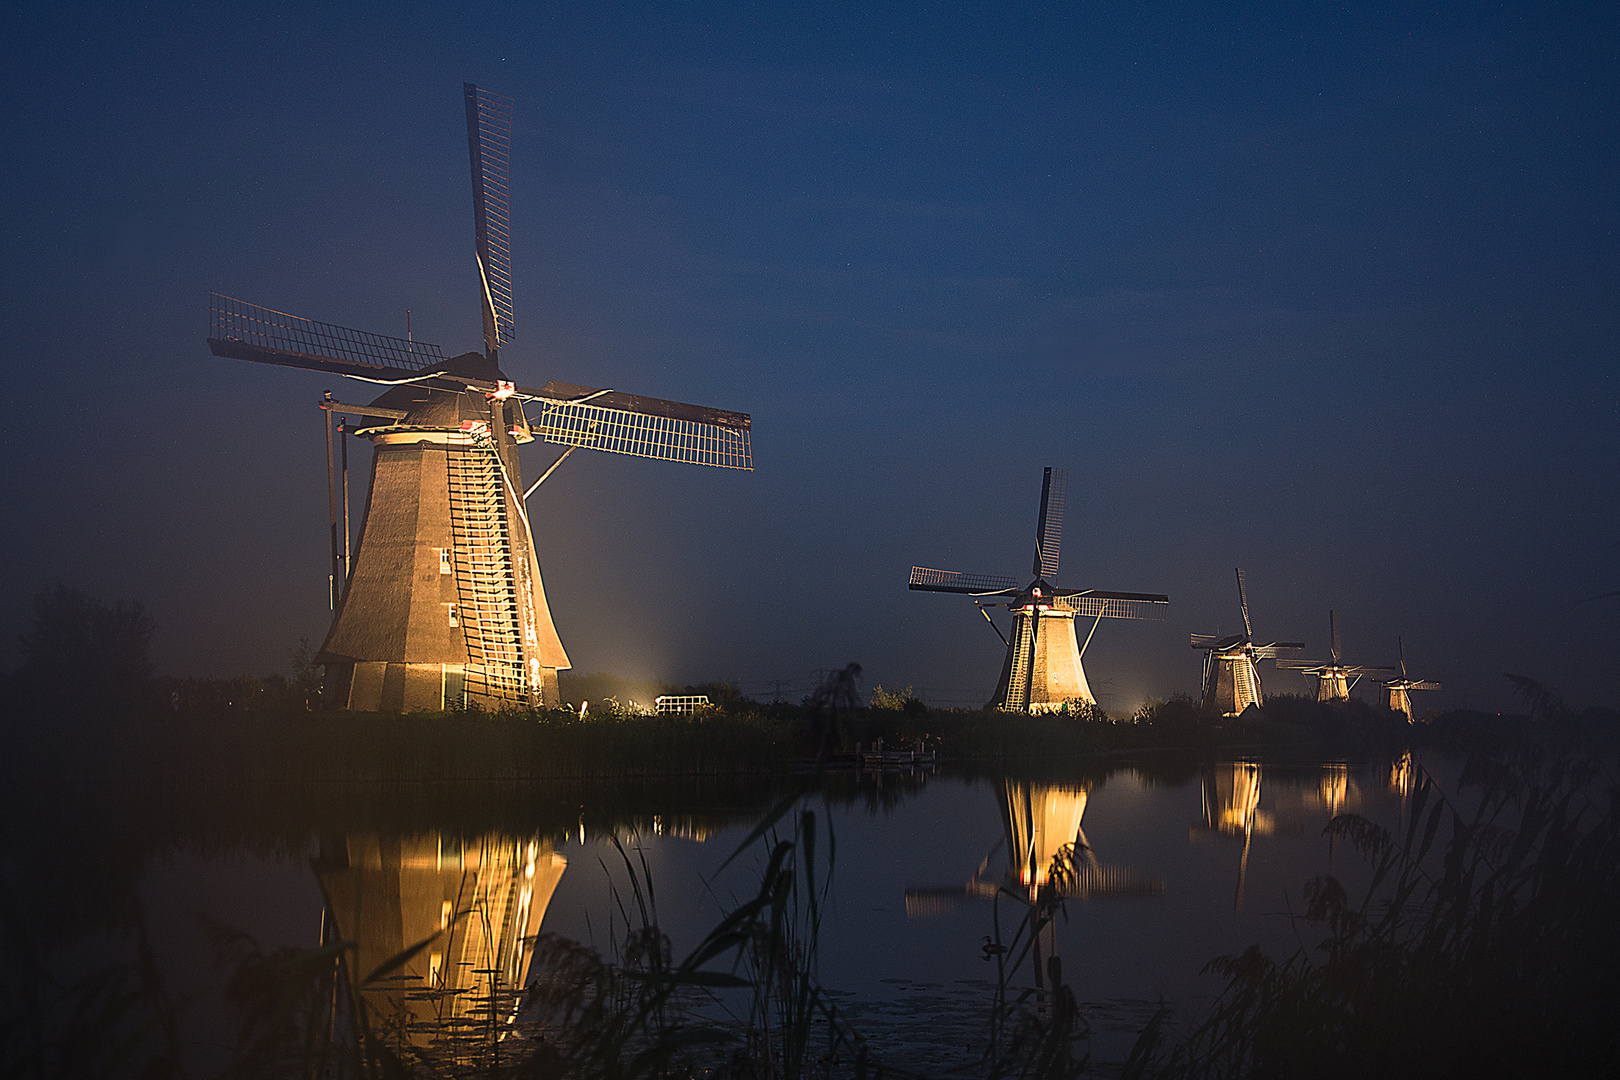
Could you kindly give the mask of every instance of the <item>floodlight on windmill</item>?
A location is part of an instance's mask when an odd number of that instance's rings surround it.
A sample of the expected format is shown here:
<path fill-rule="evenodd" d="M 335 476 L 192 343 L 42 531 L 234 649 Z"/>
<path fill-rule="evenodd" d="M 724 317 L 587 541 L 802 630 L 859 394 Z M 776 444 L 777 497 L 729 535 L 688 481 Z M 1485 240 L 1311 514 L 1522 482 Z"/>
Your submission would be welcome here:
<path fill-rule="evenodd" d="M 1338 612 L 1330 610 L 1330 656 L 1329 660 L 1277 659 L 1277 668 L 1297 670 L 1317 678 L 1317 700 L 1321 702 L 1347 700 L 1356 683 L 1365 675 L 1395 671 L 1391 666 L 1349 665 L 1343 663 Z"/>
<path fill-rule="evenodd" d="M 1390 711 L 1404 714 L 1409 722 L 1412 718 L 1412 712 L 1409 691 L 1425 691 L 1441 689 L 1441 683 L 1434 681 L 1413 679 L 1409 677 L 1404 654 L 1404 639 L 1398 636 L 1399 666 L 1399 677 L 1384 682 L 1386 693 L 1386 703 Z"/>
<path fill-rule="evenodd" d="M 556 381 L 533 390 L 519 385 L 500 368 L 499 353 L 514 336 L 509 220 L 511 100 L 467 84 L 464 91 L 474 202 L 474 226 L 484 350 L 447 358 L 437 345 L 341 327 L 211 293 L 208 344 L 215 355 L 337 375 L 389 388 L 369 405 L 351 405 L 326 397 L 330 481 L 333 413 L 358 419 L 351 433 L 371 440 L 375 450 L 370 491 L 356 555 L 347 559 L 349 527 L 346 497 L 340 545 L 336 494 L 331 494 L 332 627 L 316 660 L 326 666 L 329 703 L 354 709 L 435 710 L 468 702 L 486 707 L 556 704 L 557 671 L 570 666 L 546 602 L 526 500 L 576 448 L 747 471 L 751 467 L 751 418 L 746 414 Z M 516 447 L 537 440 L 564 450 L 533 485 L 523 485 Z"/>
<path fill-rule="evenodd" d="M 1242 634 L 1224 636 L 1192 634 L 1190 640 L 1191 647 L 1205 651 L 1202 697 L 1204 707 L 1228 715 L 1239 715 L 1249 706 L 1262 704 L 1262 690 L 1257 666 L 1260 661 L 1276 658 L 1281 651 L 1303 649 L 1305 643 L 1276 641 L 1262 644 L 1255 643 L 1246 595 L 1246 574 L 1240 567 L 1236 572 L 1240 608 L 1244 629 Z"/>
<path fill-rule="evenodd" d="M 1095 705 L 1081 660 L 1102 618 L 1162 619 L 1168 604 L 1167 595 L 1054 588 L 1050 581 L 1058 572 L 1068 476 L 1066 468 L 1045 468 L 1033 559 L 1033 580 L 1020 587 L 1017 579 L 1005 576 L 965 573 L 913 566 L 908 587 L 912 590 L 964 594 L 975 598 L 983 615 L 1006 644 L 1005 660 L 991 705 L 1011 711 L 1055 711 L 1071 704 Z M 1003 635 L 985 607 L 1005 605 L 1012 613 L 1011 636 Z M 1078 639 L 1075 622 L 1078 616 L 1093 620 L 1083 645 Z"/>

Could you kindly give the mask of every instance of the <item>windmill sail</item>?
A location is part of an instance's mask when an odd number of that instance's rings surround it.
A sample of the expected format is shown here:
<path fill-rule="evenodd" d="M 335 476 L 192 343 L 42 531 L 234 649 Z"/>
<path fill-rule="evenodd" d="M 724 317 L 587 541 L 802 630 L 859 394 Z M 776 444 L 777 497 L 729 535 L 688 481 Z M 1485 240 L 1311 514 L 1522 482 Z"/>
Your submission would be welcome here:
<path fill-rule="evenodd" d="M 446 359 L 438 346 L 317 322 L 210 291 L 210 323 L 208 343 L 213 355 L 309 370 L 315 370 L 375 381 L 395 381 L 409 379 L 445 365 Z"/>
<path fill-rule="evenodd" d="M 470 83 L 464 85 L 474 198 L 476 250 L 483 288 L 484 337 L 487 352 L 493 354 L 511 340 L 513 323 L 512 290 L 509 233 L 509 201 L 508 180 L 513 105 L 512 99 L 480 89 Z"/>
<path fill-rule="evenodd" d="M 1094 618 L 1100 617 L 1162 621 L 1168 606 L 1168 596 L 1159 594 L 1121 593 L 1088 590 L 1058 596 L 1054 601 L 1054 607 L 1072 611 L 1080 616 Z"/>
<path fill-rule="evenodd" d="M 997 575 L 972 574 L 920 567 L 912 567 L 909 586 L 910 590 L 942 592 L 976 595 L 991 595 L 1015 591 L 1019 585 L 1016 579 Z"/>
<path fill-rule="evenodd" d="M 540 408 L 527 421 L 534 436 L 548 442 L 634 456 L 751 471 L 750 421 L 747 415 L 645 398 L 631 399 L 646 404 L 642 409 L 615 408 L 599 403 L 603 398 L 583 401 L 534 396 Z M 726 420 L 680 418 L 668 414 L 677 410 Z M 612 395 L 622 399 L 631 395 Z"/>
<path fill-rule="evenodd" d="M 1047 467 L 1043 476 L 1043 486 L 1037 533 L 1036 574 L 1044 578 L 1055 577 L 1058 571 L 1068 478 L 1068 469 Z"/>

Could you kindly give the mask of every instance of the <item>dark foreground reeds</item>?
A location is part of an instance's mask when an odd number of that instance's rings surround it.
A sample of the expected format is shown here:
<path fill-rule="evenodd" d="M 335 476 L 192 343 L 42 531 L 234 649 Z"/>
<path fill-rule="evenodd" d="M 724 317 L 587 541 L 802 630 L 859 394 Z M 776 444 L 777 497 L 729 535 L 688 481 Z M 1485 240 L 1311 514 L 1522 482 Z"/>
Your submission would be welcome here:
<path fill-rule="evenodd" d="M 1332 875 L 1307 883 L 1299 951 L 1280 961 L 1255 948 L 1210 963 L 1228 985 L 1212 1011 L 1189 1030 L 1176 1032 L 1164 1010 L 1141 1036 L 1125 1075 L 1132 1077 L 1609 1077 L 1620 1070 L 1620 832 L 1620 787 L 1602 755 L 1576 743 L 1556 751 L 1524 746 L 1474 755 L 1451 792 L 1421 768 L 1405 827 L 1395 833 L 1357 815 L 1335 817 L 1327 830 L 1357 847 L 1374 864 L 1371 884 L 1354 899 Z"/>

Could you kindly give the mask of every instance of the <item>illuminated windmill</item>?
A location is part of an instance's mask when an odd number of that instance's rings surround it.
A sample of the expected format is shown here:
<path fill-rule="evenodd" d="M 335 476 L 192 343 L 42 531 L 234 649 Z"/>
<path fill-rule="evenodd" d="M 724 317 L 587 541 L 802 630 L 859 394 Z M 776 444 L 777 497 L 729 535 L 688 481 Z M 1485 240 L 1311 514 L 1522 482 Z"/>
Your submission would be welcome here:
<path fill-rule="evenodd" d="M 1248 706 L 1262 704 L 1262 694 L 1257 665 L 1262 660 L 1275 658 L 1281 650 L 1304 649 L 1304 642 L 1286 642 L 1255 644 L 1246 596 L 1244 571 L 1240 568 L 1236 572 L 1241 612 L 1245 631 L 1239 635 L 1223 636 L 1192 634 L 1190 641 L 1192 648 L 1207 650 L 1204 665 L 1202 699 L 1204 707 L 1230 716 L 1242 713 Z"/>
<path fill-rule="evenodd" d="M 751 469 L 749 415 L 552 381 L 535 391 L 516 385 L 499 365 L 499 351 L 513 336 L 507 181 L 512 110 L 510 99 L 465 85 L 484 349 L 446 359 L 438 346 L 333 326 L 211 293 L 209 346 L 215 355 L 335 374 L 389 388 L 368 406 L 326 400 L 330 467 L 332 413 L 359 418 L 353 433 L 371 440 L 375 449 L 369 498 L 352 566 L 348 557 L 347 454 L 344 450 L 343 542 L 340 546 L 336 495 L 331 498 L 334 621 L 316 661 L 326 666 L 328 703 L 357 710 L 435 710 L 467 703 L 493 708 L 557 703 L 557 671 L 571 666 L 547 606 L 525 500 L 574 448 L 729 468 Z M 537 439 L 567 448 L 550 469 L 526 489 L 521 478 L 517 446 Z"/>
<path fill-rule="evenodd" d="M 1390 672 L 1395 669 L 1387 666 L 1347 665 L 1342 662 L 1339 623 L 1336 611 L 1330 611 L 1330 659 L 1326 661 L 1291 659 L 1278 659 L 1275 664 L 1278 668 L 1299 670 L 1317 678 L 1317 700 L 1321 702 L 1347 700 L 1355 685 L 1364 674 Z"/>
<path fill-rule="evenodd" d="M 1410 722 L 1412 713 L 1409 691 L 1415 690 L 1424 691 L 1442 689 L 1439 682 L 1423 680 L 1413 680 L 1408 675 L 1404 654 L 1404 640 L 1398 637 L 1400 677 L 1383 683 L 1387 693 L 1387 706 L 1391 711 L 1404 714 Z"/>
<path fill-rule="evenodd" d="M 1013 613 L 1011 638 L 1002 637 L 1008 648 L 992 706 L 1012 711 L 1054 711 L 1071 702 L 1096 704 L 1080 661 L 1102 617 L 1133 619 L 1162 619 L 1169 600 L 1166 595 L 1053 588 L 1048 579 L 1057 574 L 1067 483 L 1067 469 L 1048 467 L 1044 473 L 1033 566 L 1034 580 L 1020 588 L 1015 578 L 992 575 L 976 575 L 918 567 L 911 568 L 910 590 L 965 594 L 976 598 L 1011 597 L 1006 605 Z M 1078 641 L 1075 623 L 1077 616 L 1093 619 L 1084 644 Z"/>

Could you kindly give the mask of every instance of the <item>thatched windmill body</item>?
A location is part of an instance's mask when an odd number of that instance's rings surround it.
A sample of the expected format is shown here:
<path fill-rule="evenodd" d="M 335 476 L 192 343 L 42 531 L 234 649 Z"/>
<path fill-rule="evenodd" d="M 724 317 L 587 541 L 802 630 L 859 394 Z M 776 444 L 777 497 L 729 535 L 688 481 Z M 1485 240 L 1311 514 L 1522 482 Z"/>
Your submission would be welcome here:
<path fill-rule="evenodd" d="M 1434 681 L 1413 679 L 1409 677 L 1404 656 L 1404 638 L 1398 638 L 1399 664 L 1399 677 L 1384 682 L 1387 707 L 1393 712 L 1404 714 L 1409 721 L 1413 718 L 1409 692 L 1415 690 L 1420 691 L 1441 690 L 1441 683 Z"/>
<path fill-rule="evenodd" d="M 1202 697 L 1204 708 L 1226 715 L 1238 715 L 1251 705 L 1260 705 L 1263 699 L 1257 664 L 1266 659 L 1275 659 L 1281 651 L 1305 648 L 1303 642 L 1273 642 L 1261 644 L 1254 641 L 1246 593 L 1245 573 L 1240 567 L 1236 572 L 1241 614 L 1245 631 L 1241 634 L 1225 636 L 1191 634 L 1190 646 L 1205 651 Z"/>
<path fill-rule="evenodd" d="M 1298 670 L 1317 678 L 1317 701 L 1322 702 L 1347 700 L 1356 683 L 1366 674 L 1392 672 L 1394 668 L 1387 666 L 1349 665 L 1343 663 L 1338 615 L 1336 611 L 1330 611 L 1330 660 L 1276 659 L 1277 668 Z"/>
<path fill-rule="evenodd" d="M 1016 578 L 912 567 L 909 584 L 911 590 L 965 594 L 978 599 L 982 613 L 989 598 L 1002 598 L 1012 613 L 1011 635 L 1002 637 L 1007 647 L 1002 671 L 990 705 L 1012 711 L 1055 711 L 1071 703 L 1096 704 L 1082 665 L 1083 653 L 1102 618 L 1162 619 L 1168 603 L 1167 595 L 1054 588 L 1049 581 L 1058 571 L 1067 483 L 1067 469 L 1049 467 L 1044 470 L 1033 566 L 1034 579 L 1020 587 Z M 1084 644 L 1077 635 L 1076 618 L 1092 619 Z"/>
<path fill-rule="evenodd" d="M 730 468 L 751 469 L 750 418 L 744 414 L 552 381 L 537 390 L 518 386 L 500 367 L 499 351 L 512 337 L 512 305 L 507 194 L 511 101 L 468 84 L 465 88 L 484 350 L 446 358 L 438 346 L 320 323 L 212 293 L 209 346 L 216 355 L 334 374 L 389 388 L 367 406 L 326 400 L 329 466 L 334 412 L 359 419 L 352 433 L 370 439 L 375 449 L 369 495 L 354 558 L 349 559 L 346 448 L 343 453 L 344 513 L 340 545 L 336 494 L 332 493 L 333 624 L 316 661 L 326 666 L 327 703 L 356 710 L 436 710 L 468 703 L 490 708 L 555 704 L 558 670 L 571 666 L 547 605 L 525 499 L 576 448 Z M 516 447 L 537 439 L 567 448 L 540 479 L 525 489 Z"/>

